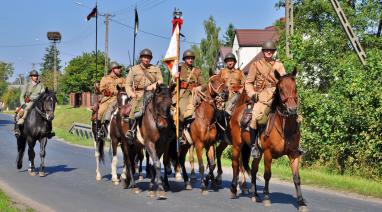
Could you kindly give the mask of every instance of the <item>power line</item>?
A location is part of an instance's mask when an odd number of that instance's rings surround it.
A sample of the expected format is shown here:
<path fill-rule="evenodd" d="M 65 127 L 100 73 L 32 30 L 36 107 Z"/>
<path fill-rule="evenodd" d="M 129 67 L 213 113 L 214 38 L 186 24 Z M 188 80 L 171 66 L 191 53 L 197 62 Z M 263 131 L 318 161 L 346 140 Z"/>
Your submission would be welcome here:
<path fill-rule="evenodd" d="M 150 35 L 156 37 L 168 40 L 171 40 L 171 37 L 169 37 L 161 35 L 146 31 L 142 30 L 139 30 L 139 32 L 143 32 L 142 33 Z M 135 28 L 133 26 L 125 24 L 121 22 L 114 19 L 111 19 L 109 20 L 115 23 L 130 29 L 134 30 Z M 192 44 L 200 45 L 199 44 L 201 43 L 194 42 L 183 40 L 180 41 L 182 42 Z"/>

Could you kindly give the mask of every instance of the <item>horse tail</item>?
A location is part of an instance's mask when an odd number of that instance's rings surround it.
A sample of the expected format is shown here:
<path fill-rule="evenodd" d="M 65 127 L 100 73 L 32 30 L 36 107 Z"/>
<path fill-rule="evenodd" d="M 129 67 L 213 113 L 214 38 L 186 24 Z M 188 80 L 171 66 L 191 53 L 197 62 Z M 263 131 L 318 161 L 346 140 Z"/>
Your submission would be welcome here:
<path fill-rule="evenodd" d="M 250 175 L 250 170 L 251 172 L 249 164 L 250 154 L 250 147 L 246 145 L 243 145 L 241 152 L 242 157 L 240 158 L 242 158 L 242 162 L 244 170 Z"/>

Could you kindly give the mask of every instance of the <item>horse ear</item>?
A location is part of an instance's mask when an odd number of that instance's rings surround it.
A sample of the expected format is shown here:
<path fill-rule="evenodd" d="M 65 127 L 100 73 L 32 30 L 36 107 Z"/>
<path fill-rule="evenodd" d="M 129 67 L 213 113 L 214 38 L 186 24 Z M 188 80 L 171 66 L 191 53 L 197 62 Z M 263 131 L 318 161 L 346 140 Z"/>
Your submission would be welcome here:
<path fill-rule="evenodd" d="M 293 72 L 291 74 L 293 78 L 295 78 L 298 72 L 297 67 L 294 67 Z"/>
<path fill-rule="evenodd" d="M 45 93 L 48 93 L 49 91 L 48 87 L 45 87 Z"/>
<path fill-rule="evenodd" d="M 123 87 L 122 87 L 119 85 L 116 86 L 116 87 L 118 91 L 119 92 L 123 91 Z"/>
<path fill-rule="evenodd" d="M 279 80 L 281 79 L 281 77 L 280 73 L 276 70 L 275 69 L 274 74 L 276 79 Z"/>

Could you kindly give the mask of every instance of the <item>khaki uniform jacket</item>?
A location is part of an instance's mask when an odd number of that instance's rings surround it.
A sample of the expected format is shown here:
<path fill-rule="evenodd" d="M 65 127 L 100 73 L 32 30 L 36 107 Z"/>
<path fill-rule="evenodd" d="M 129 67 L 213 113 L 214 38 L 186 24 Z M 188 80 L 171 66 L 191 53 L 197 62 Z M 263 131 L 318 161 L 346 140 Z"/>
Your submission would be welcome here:
<path fill-rule="evenodd" d="M 182 65 L 180 68 L 180 77 L 179 79 L 181 83 L 184 82 L 185 82 L 191 85 L 192 84 L 194 84 L 195 87 L 199 86 L 203 86 L 206 84 L 202 76 L 201 70 L 199 68 L 191 66 L 192 67 L 188 67 L 186 64 L 182 64 Z M 186 89 L 180 88 L 180 97 L 181 99 L 184 93 L 188 90 Z"/>
<path fill-rule="evenodd" d="M 40 94 L 45 92 L 45 88 L 43 84 L 39 81 L 36 83 L 31 80 L 29 82 L 22 87 L 20 98 L 20 104 L 23 105 L 25 104 L 25 97 L 28 97 L 32 102 L 37 99 L 40 95 Z"/>
<path fill-rule="evenodd" d="M 100 86 L 100 91 L 103 95 L 101 102 L 102 103 L 116 96 L 118 92 L 117 87 L 117 85 L 121 87 L 124 87 L 125 83 L 125 79 L 123 77 L 119 77 L 114 75 L 108 74 L 110 75 L 105 76 L 101 79 Z"/>
<path fill-rule="evenodd" d="M 274 74 L 274 71 L 277 70 L 281 76 L 285 75 L 285 69 L 282 63 L 277 61 L 273 61 L 270 63 L 264 59 L 256 61 L 251 65 L 247 78 L 245 82 L 245 89 L 249 97 L 251 97 L 256 94 L 258 94 L 258 98 L 260 102 L 268 102 L 272 99 L 275 89 L 277 81 Z"/>
<path fill-rule="evenodd" d="M 163 83 L 163 79 L 161 71 L 158 67 L 155 66 L 150 64 L 148 68 L 146 68 L 143 64 L 139 64 L 134 66 L 133 66 L 129 72 L 127 77 L 126 80 L 126 84 L 125 88 L 128 95 L 129 96 L 130 96 L 135 92 L 137 96 L 138 97 L 142 97 L 144 92 L 144 89 L 148 86 L 156 83 L 157 84 L 161 84 Z"/>

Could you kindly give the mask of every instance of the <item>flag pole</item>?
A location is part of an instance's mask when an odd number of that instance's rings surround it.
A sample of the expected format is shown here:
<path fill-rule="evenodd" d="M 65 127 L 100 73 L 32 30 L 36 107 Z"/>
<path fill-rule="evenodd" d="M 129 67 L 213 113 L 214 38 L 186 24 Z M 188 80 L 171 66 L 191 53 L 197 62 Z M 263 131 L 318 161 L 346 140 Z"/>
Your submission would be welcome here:
<path fill-rule="evenodd" d="M 179 87 L 180 83 L 180 72 L 179 68 L 180 54 L 180 33 L 181 25 L 183 22 L 181 18 L 182 14 L 182 12 L 178 9 L 175 8 L 174 12 L 174 16 L 173 25 L 175 22 L 175 28 L 178 27 L 179 27 L 179 32 L 177 36 L 176 37 L 177 46 L 176 53 L 176 59 L 175 63 L 177 71 L 177 72 L 179 75 L 176 80 L 176 128 L 177 148 L 178 155 L 180 152 L 180 146 L 179 139 L 181 135 L 182 132 L 179 132 L 179 115 L 180 110 L 179 106 L 180 98 L 180 91 Z"/>
<path fill-rule="evenodd" d="M 96 57 L 96 78 L 98 78 L 98 1 L 96 1 L 96 41 L 95 45 Z"/>
<path fill-rule="evenodd" d="M 137 7 L 135 7 L 135 18 L 134 31 L 133 46 L 133 67 L 135 64 L 135 57 L 136 41 L 137 32 L 138 28 L 137 28 L 138 26 L 137 20 L 138 22 L 137 18 L 138 20 L 137 13 Z"/>

